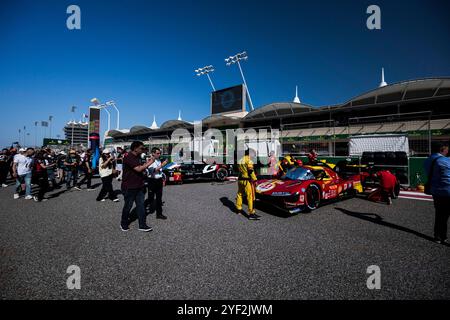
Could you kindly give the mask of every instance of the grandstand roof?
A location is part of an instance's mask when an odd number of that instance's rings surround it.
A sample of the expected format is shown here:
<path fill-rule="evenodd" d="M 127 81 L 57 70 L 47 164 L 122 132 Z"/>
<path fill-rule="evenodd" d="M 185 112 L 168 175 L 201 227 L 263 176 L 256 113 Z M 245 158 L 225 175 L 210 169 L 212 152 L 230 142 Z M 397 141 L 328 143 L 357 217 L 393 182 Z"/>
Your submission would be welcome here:
<path fill-rule="evenodd" d="M 450 78 L 426 78 L 424 79 L 410 80 L 392 84 L 378 88 L 356 97 L 343 104 L 344 107 L 349 107 L 382 104 L 400 102 L 405 102 L 413 100 L 435 98 L 443 96 L 450 96 Z"/>
<path fill-rule="evenodd" d="M 254 110 L 250 112 L 246 115 L 245 120 L 252 119 L 257 119 L 272 118 L 280 116 L 284 116 L 295 115 L 300 113 L 307 112 L 313 110 L 313 106 L 300 103 L 283 102 L 285 103 L 272 103 L 261 107 Z"/>
<path fill-rule="evenodd" d="M 193 127 L 193 124 L 189 122 L 181 120 L 168 120 L 161 125 L 160 130 L 174 130 L 180 128 L 189 128 Z"/>
<path fill-rule="evenodd" d="M 144 134 L 149 133 L 154 131 L 154 130 L 146 126 L 138 125 L 131 127 L 129 133 L 132 134 Z"/>
<path fill-rule="evenodd" d="M 129 133 L 129 131 L 128 129 L 114 130 L 115 129 L 111 130 L 107 132 L 106 131 L 106 136 L 113 137 L 113 138 L 115 137 Z"/>
<path fill-rule="evenodd" d="M 210 124 L 219 125 L 229 125 L 238 124 L 242 119 L 241 117 L 229 116 L 218 114 L 214 114 L 212 115 L 207 117 L 202 120 L 202 124 L 205 125 L 212 125 Z"/>

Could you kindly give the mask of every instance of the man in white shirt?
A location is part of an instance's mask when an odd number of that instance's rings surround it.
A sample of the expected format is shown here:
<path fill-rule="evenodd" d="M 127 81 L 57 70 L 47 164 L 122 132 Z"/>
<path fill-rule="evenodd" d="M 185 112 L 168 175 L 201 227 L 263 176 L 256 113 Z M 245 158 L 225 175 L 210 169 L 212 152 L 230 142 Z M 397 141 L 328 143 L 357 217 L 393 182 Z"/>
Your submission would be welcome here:
<path fill-rule="evenodd" d="M 161 155 L 161 150 L 155 146 L 151 151 L 154 161 L 148 168 L 148 203 L 151 207 L 153 203 L 156 195 L 155 212 L 156 210 L 156 218 L 161 219 L 167 219 L 167 217 L 162 214 L 162 204 L 163 182 L 163 175 L 162 168 L 167 164 L 167 160 L 161 163 L 160 157 Z"/>
<path fill-rule="evenodd" d="M 31 184 L 32 172 L 34 148 L 23 149 L 25 148 L 19 149 L 19 154 L 15 155 L 13 162 L 13 175 L 16 180 L 16 190 L 14 194 L 14 199 L 18 199 L 22 184 L 25 184 L 26 188 L 25 197 L 26 200 L 29 200 L 33 198 L 31 194 Z"/>

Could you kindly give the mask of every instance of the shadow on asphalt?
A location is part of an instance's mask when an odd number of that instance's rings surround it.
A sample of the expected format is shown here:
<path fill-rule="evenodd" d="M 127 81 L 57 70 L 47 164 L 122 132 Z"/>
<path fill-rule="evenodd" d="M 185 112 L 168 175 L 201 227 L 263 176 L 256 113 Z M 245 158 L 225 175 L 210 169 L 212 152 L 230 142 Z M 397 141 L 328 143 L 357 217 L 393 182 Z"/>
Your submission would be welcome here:
<path fill-rule="evenodd" d="M 274 207 L 270 208 L 266 205 L 257 201 L 254 203 L 255 209 L 256 209 L 262 212 L 275 216 L 283 218 L 287 218 L 294 215 L 290 215 Z M 235 206 L 235 203 L 228 198 L 227 197 L 223 197 L 219 199 L 225 207 L 229 208 L 230 211 L 234 213 L 238 213 Z M 242 215 L 247 218 L 249 217 L 247 213 L 243 210 Z M 246 200 L 244 200 L 244 204 L 246 204 Z"/>
<path fill-rule="evenodd" d="M 91 188 L 95 189 L 96 188 L 103 185 L 101 184 L 103 183 L 98 183 L 91 185 Z"/>
<path fill-rule="evenodd" d="M 435 242 L 434 238 L 411 229 L 401 226 L 389 222 L 383 221 L 382 217 L 376 214 L 372 213 L 366 213 L 354 212 L 346 209 L 340 208 L 334 208 L 349 216 L 353 217 L 387 227 L 397 230 L 412 234 L 423 239 L 430 241 Z"/>
<path fill-rule="evenodd" d="M 228 199 L 228 197 L 221 197 L 220 200 L 224 206 L 228 208 L 232 213 L 239 214 L 238 210 L 236 208 L 235 203 Z M 248 218 L 248 214 L 246 212 L 242 211 L 242 215 L 247 218 Z"/>
<path fill-rule="evenodd" d="M 59 197 L 62 193 L 63 194 L 69 190 L 65 189 L 60 191 L 59 191 L 51 194 L 46 197 L 49 199 L 51 199 Z"/>

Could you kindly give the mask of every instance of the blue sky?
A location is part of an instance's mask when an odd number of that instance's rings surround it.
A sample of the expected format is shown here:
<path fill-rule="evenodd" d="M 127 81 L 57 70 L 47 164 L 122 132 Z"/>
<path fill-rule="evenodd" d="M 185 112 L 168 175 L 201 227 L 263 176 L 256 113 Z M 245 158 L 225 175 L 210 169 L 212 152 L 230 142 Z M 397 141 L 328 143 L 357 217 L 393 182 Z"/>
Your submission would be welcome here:
<path fill-rule="evenodd" d="M 34 122 L 48 119 L 49 114 L 54 116 L 52 135 L 61 134 L 64 123 L 72 118 L 70 106 L 77 106 L 77 120 L 88 108 L 90 99 L 96 97 L 103 101 L 114 99 L 121 111 L 121 128 L 128 128 L 136 124 L 151 125 L 155 113 L 158 124 L 177 117 L 180 108 L 184 120 L 200 120 L 210 113 L 209 99 L 210 87 L 207 78 L 195 77 L 194 69 L 211 64 L 216 67 L 212 77 L 217 89 L 242 83 L 237 66 L 225 67 L 224 57 L 246 50 L 250 59 L 242 64 L 255 107 L 274 102 L 291 101 L 297 84 L 302 102 L 318 106 L 343 102 L 379 85 L 381 67 L 385 67 L 387 83 L 423 77 L 450 76 L 450 21 L 448 17 L 450 3 L 446 1 L 333 1 L 240 0 L 221 1 L 213 0 L 170 1 L 38 0 L 34 1 L 4 0 L 0 4 L 0 108 L 3 119 L 0 131 L 0 147 L 18 140 L 18 129 L 25 126 L 30 134 L 27 143 L 34 144 Z M 373 3 L 381 6 L 382 30 L 371 31 L 366 28 L 366 8 Z M 81 9 L 81 30 L 66 29 L 66 7 L 76 3 Z M 102 116 L 102 130 L 106 129 L 106 119 Z M 42 140 L 43 130 L 38 127 L 39 136 Z"/>

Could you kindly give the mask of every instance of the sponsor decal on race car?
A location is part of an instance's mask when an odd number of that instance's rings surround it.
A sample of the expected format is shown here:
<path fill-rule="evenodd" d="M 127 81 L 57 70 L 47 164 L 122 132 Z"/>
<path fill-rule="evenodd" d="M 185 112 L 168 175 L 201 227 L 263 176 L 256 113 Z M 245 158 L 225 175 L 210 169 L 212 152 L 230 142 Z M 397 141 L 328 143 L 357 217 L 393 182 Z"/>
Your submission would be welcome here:
<path fill-rule="evenodd" d="M 272 196 L 289 196 L 292 194 L 289 192 L 274 192 L 273 191 Z"/>
<path fill-rule="evenodd" d="M 206 165 L 203 169 L 202 173 L 204 174 L 208 173 L 213 172 L 217 169 L 217 165 Z"/>
<path fill-rule="evenodd" d="M 283 184 L 283 182 L 276 180 L 269 180 L 271 181 L 264 182 L 260 184 L 256 187 L 256 191 L 259 193 L 265 192 L 269 191 L 273 189 L 279 184 Z"/>

